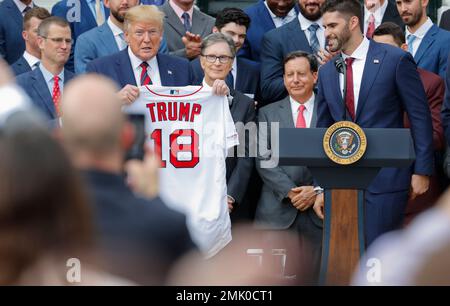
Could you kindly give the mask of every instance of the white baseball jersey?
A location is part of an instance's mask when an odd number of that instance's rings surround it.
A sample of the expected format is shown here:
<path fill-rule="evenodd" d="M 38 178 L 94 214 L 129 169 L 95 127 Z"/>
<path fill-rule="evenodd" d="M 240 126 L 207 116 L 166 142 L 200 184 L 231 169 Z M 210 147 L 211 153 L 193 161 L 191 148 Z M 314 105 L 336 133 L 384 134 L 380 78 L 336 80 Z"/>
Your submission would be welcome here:
<path fill-rule="evenodd" d="M 189 231 L 193 240 L 208 258 L 213 256 L 231 241 L 231 225 L 227 203 L 226 170 L 225 161 L 228 149 L 238 144 L 238 136 L 231 115 L 226 97 L 213 95 L 209 87 L 190 86 L 184 87 L 171 87 L 142 86 L 139 99 L 123 109 L 128 113 L 144 113 L 146 117 L 146 128 L 148 132 L 148 140 L 162 160 L 160 175 L 160 196 L 171 207 L 186 214 Z"/>

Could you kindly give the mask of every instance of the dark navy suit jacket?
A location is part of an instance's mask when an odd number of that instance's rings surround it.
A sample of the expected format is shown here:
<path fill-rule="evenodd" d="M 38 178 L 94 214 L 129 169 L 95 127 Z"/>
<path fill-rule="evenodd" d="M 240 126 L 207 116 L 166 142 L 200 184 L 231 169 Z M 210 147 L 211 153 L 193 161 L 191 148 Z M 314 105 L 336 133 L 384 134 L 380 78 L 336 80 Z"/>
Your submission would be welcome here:
<path fill-rule="evenodd" d="M 36 67 L 36 69 L 17 76 L 16 81 L 19 86 L 21 86 L 31 99 L 34 104 L 51 120 L 57 118 L 51 94 L 46 83 L 43 75 L 40 69 Z M 67 84 L 75 75 L 69 71 L 65 69 L 64 72 L 64 84 Z"/>
<path fill-rule="evenodd" d="M 447 59 L 450 52 L 450 32 L 442 29 L 435 25 L 434 24 L 426 34 L 421 43 L 414 57 L 418 67 L 432 72 L 439 75 L 444 79 L 446 75 Z"/>
<path fill-rule="evenodd" d="M 249 59 L 255 61 L 260 62 L 261 43 L 264 34 L 270 30 L 275 29 L 275 25 L 269 12 L 264 3 L 264 0 L 260 0 L 259 2 L 245 9 L 244 12 L 250 17 L 251 21 L 250 26 L 247 31 L 247 36 L 245 42 L 243 46 L 239 51 L 238 55 Z M 297 15 L 299 11 L 297 5 L 295 5 L 295 8 Z"/>
<path fill-rule="evenodd" d="M 11 67 L 11 68 L 16 76 L 17 76 L 26 72 L 28 72 L 32 70 L 25 58 L 22 55 Z"/>
<path fill-rule="evenodd" d="M 121 88 L 128 84 L 137 86 L 128 52 L 128 48 L 112 55 L 96 59 L 87 64 L 86 71 L 105 75 L 117 83 Z M 191 85 L 192 81 L 192 73 L 188 60 L 179 57 L 163 54 L 156 54 L 162 86 L 184 86 Z"/>
<path fill-rule="evenodd" d="M 355 122 L 363 128 L 404 128 L 403 118 L 405 110 L 411 122 L 411 130 L 416 156 L 413 173 L 430 176 L 433 172 L 433 141 L 431 116 L 424 89 L 412 56 L 398 48 L 371 41 L 365 64 L 358 101 Z M 318 120 L 317 127 L 327 127 L 343 118 L 343 101 L 340 89 L 338 72 L 335 67 L 336 57 L 320 68 L 318 87 Z M 367 190 L 373 193 L 385 193 L 408 190 L 410 185 L 411 169 L 383 168 Z"/>
<path fill-rule="evenodd" d="M 25 43 L 22 37 L 23 21 L 23 17 L 13 0 L 4 0 L 0 5 L 0 55 L 11 65 L 21 57 L 25 49 Z"/>
<path fill-rule="evenodd" d="M 259 63 L 243 58 L 238 57 L 237 60 L 236 85 L 234 89 L 242 93 L 247 94 L 251 94 L 256 95 L 259 85 L 260 67 Z M 191 62 L 191 66 L 194 78 L 194 85 L 201 85 L 202 81 L 204 77 L 204 72 L 201 66 L 199 57 Z"/>
<path fill-rule="evenodd" d="M 301 50 L 312 54 L 312 50 L 306 37 L 300 26 L 299 20 L 297 18 L 289 23 L 279 28 L 272 30 L 264 35 L 261 48 L 261 86 L 262 104 L 268 104 L 282 99 L 288 95 L 283 82 L 283 73 L 284 69 L 283 64 L 284 57 L 292 51 Z"/>

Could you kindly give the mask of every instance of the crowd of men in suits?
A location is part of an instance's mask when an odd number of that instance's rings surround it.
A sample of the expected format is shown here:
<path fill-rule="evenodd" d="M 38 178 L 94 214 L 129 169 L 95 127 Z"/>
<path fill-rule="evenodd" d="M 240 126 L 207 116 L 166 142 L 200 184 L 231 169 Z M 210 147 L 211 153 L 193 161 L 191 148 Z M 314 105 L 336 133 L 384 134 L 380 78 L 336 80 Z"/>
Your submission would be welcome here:
<path fill-rule="evenodd" d="M 62 0 L 53 5 L 51 14 L 28 0 L 4 0 L 0 5 L 0 54 L 17 74 L 16 81 L 45 115 L 53 128 L 59 126 L 62 109 L 71 107 L 70 101 L 63 107 L 60 102 L 68 82 L 84 73 L 100 74 L 113 81 L 113 85 L 100 78 L 84 79 L 115 92 L 118 104 L 131 104 L 139 97 L 139 88 L 148 77 L 153 85 L 168 86 L 202 85 L 206 72 L 201 60 L 211 54 L 203 54 L 205 38 L 212 33 L 221 33 L 232 38 L 237 56 L 233 57 L 229 67 L 219 59 L 230 54 L 214 54 L 218 70 L 228 69 L 224 80 L 229 90 L 231 114 L 235 122 L 250 122 L 279 123 L 281 127 L 299 128 L 326 127 L 345 118 L 365 128 L 411 128 L 417 160 L 410 169 L 384 168 L 365 192 L 366 241 L 368 245 L 383 233 L 396 229 L 435 202 L 446 186 L 446 179 L 442 171 L 444 151 L 450 141 L 450 73 L 447 64 L 450 52 L 450 32 L 439 28 L 427 15 L 428 0 L 261 0 L 243 10 L 236 8 L 222 9 L 214 19 L 196 8 L 193 0 L 171 0 L 148 3 L 137 0 L 81 0 L 76 11 L 70 1 Z M 236 219 L 254 220 L 258 226 L 267 230 L 292 230 L 304 236 L 315 256 L 317 269 L 320 261 L 323 211 L 323 195 L 307 168 L 296 166 L 261 167 L 261 163 L 271 157 L 270 130 L 259 134 L 268 139 L 268 147 L 255 158 L 247 157 L 245 164 L 234 158 L 227 159 L 227 179 L 230 210 Z M 93 163 L 83 163 L 82 168 L 94 183 L 97 197 L 106 196 L 108 186 L 97 186 L 97 179 L 104 174 L 97 173 Z M 122 182 L 110 177 L 113 190 L 124 189 L 120 197 L 131 197 Z M 347 80 L 336 70 L 335 63 L 340 58 L 346 62 Z M 76 130 L 76 123 L 68 121 L 64 129 L 68 133 L 70 124 Z M 346 114 L 341 113 L 343 100 L 347 103 Z M 300 139 L 293 141 L 293 145 L 303 145 Z"/>

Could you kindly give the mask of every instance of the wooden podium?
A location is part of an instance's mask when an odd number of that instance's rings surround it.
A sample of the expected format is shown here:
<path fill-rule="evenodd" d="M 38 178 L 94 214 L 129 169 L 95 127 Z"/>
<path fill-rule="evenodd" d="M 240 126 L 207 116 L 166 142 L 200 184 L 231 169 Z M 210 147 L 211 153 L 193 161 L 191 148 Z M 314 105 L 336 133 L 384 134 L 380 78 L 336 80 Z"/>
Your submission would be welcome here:
<path fill-rule="evenodd" d="M 382 167 L 395 167 L 399 168 L 408 167 L 412 164 L 415 158 L 413 143 L 409 129 L 363 129 L 367 139 L 367 148 L 363 157 L 355 163 L 350 165 L 339 165 L 330 160 L 325 154 L 322 142 L 326 129 L 322 128 L 308 129 L 280 129 L 279 146 L 279 152 L 278 156 L 280 165 L 298 165 L 307 166 L 317 183 L 325 189 L 324 223 L 320 280 L 321 285 L 347 285 L 358 266 L 359 259 L 365 250 L 364 231 L 364 191 L 370 184 Z M 271 153 L 276 156 L 276 152 Z"/>

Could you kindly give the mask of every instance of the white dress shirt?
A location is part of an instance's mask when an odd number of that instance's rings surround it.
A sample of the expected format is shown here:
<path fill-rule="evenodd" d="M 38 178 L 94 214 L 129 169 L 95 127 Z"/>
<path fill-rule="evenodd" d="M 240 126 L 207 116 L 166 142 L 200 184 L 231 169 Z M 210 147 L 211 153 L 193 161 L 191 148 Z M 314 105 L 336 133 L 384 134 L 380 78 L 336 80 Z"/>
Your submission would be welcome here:
<path fill-rule="evenodd" d="M 284 18 L 276 16 L 270 9 L 267 4 L 265 0 L 264 3 L 273 21 L 276 28 L 281 27 L 281 26 L 286 24 L 295 19 L 297 14 L 294 7 L 292 8 Z"/>
<path fill-rule="evenodd" d="M 233 76 L 233 88 L 236 88 L 237 69 L 237 57 L 235 57 L 232 65 L 231 72 Z"/>
<path fill-rule="evenodd" d="M 308 28 L 309 28 L 311 24 L 315 23 L 319 25 L 319 27 L 316 32 L 316 35 L 318 39 L 321 48 L 323 49 L 325 45 L 325 38 L 323 25 L 322 18 L 318 19 L 319 20 L 313 21 L 309 20 L 306 18 L 300 13 L 298 15 L 298 19 L 300 23 L 302 31 L 304 32 L 309 44 L 310 45 L 311 45 L 310 36 L 310 32 Z"/>
<path fill-rule="evenodd" d="M 149 76 L 151 80 L 153 85 L 162 86 L 160 77 L 158 64 L 156 56 L 147 61 L 149 65 L 147 69 L 147 73 Z M 143 61 L 134 55 L 130 48 L 128 48 L 128 52 L 130 59 L 130 60 L 134 74 L 137 86 L 141 86 L 140 79 L 142 69 L 140 66 Z"/>
<path fill-rule="evenodd" d="M 364 32 L 366 35 L 367 31 L 369 22 L 369 18 L 371 14 L 373 14 L 375 19 L 375 30 L 382 22 L 382 20 L 386 11 L 388 3 L 389 0 L 385 0 L 383 5 L 379 7 L 373 12 L 369 11 L 364 5 Z"/>
<path fill-rule="evenodd" d="M 117 45 L 119 50 L 122 50 L 126 48 L 127 46 L 127 42 L 126 44 L 125 40 L 120 37 L 121 33 L 123 36 L 123 30 L 121 29 L 111 21 L 111 20 L 110 16 L 107 21 L 107 23 L 110 28 L 112 32 Z"/>
<path fill-rule="evenodd" d="M 412 54 L 414 57 L 423 39 L 426 34 L 431 28 L 433 25 L 433 23 L 429 17 L 428 17 L 427 21 L 419 27 L 415 33 L 410 33 L 408 26 L 406 27 L 405 34 L 406 41 L 408 41 L 408 37 L 410 34 L 414 34 L 416 37 L 412 45 Z"/>
<path fill-rule="evenodd" d="M 315 99 L 315 95 L 313 92 L 312 95 L 309 100 L 304 103 L 305 109 L 303 112 L 303 116 L 305 120 L 306 125 L 307 129 L 311 127 L 311 123 L 314 107 Z M 299 112 L 299 108 L 301 104 L 293 99 L 292 97 L 288 97 L 290 98 L 290 102 L 292 113 L 293 118 L 294 126 L 296 125 L 297 119 Z"/>
<path fill-rule="evenodd" d="M 23 56 L 33 71 L 36 67 L 35 64 L 40 62 L 40 59 L 32 55 L 26 51 L 25 50 Z"/>
<path fill-rule="evenodd" d="M 355 114 L 356 115 L 357 108 L 359 95 L 363 73 L 368 51 L 369 49 L 370 41 L 364 36 L 362 43 L 358 47 L 350 56 L 342 53 L 344 60 L 349 57 L 355 58 L 352 65 L 353 77 L 354 100 Z M 342 95 L 344 91 L 344 78 L 343 74 L 339 74 L 340 82 L 340 87 Z"/>

